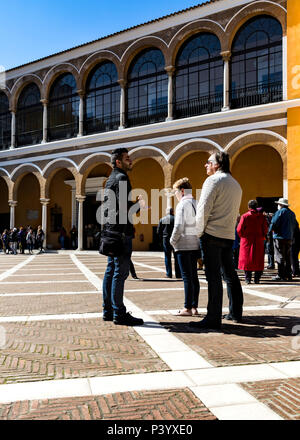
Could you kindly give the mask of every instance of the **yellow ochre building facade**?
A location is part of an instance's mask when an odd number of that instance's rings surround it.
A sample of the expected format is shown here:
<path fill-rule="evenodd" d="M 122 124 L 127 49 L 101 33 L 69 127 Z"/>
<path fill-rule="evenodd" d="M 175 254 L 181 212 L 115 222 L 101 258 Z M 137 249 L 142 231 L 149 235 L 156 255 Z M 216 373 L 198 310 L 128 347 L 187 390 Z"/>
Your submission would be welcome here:
<path fill-rule="evenodd" d="M 205 177 L 204 165 L 212 151 L 227 151 L 231 157 L 232 173 L 242 186 L 243 194 L 240 212 L 246 212 L 248 200 L 256 198 L 267 211 L 276 211 L 275 199 L 286 196 L 299 221 L 300 210 L 300 5 L 298 0 L 213 0 L 155 20 L 6 71 L 4 80 L 0 81 L 0 228 L 41 225 L 46 233 L 46 243 L 49 249 L 59 248 L 59 232 L 63 226 L 68 234 L 74 224 L 78 230 L 78 249 L 91 247 L 87 226 L 91 224 L 95 236 L 100 228 L 96 221 L 100 191 L 111 171 L 110 154 L 117 147 L 127 147 L 134 163 L 130 177 L 133 187 L 143 191 L 148 200 L 148 209 L 142 213 L 135 227 L 134 250 L 157 250 L 156 224 L 167 208 L 175 203 L 170 190 L 177 179 L 188 176 L 192 183 L 195 197 L 199 196 Z M 96 238 L 91 246 L 97 248 Z"/>

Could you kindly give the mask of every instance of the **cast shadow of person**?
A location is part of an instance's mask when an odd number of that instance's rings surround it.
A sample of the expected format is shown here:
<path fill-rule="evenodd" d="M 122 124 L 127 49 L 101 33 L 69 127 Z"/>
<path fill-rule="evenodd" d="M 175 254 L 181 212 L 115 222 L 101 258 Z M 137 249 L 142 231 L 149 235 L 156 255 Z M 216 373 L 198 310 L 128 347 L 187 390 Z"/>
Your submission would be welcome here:
<path fill-rule="evenodd" d="M 292 330 L 299 326 L 299 333 L 300 331 L 300 318 L 293 316 L 289 316 L 283 315 L 279 316 L 265 315 L 252 315 L 243 317 L 243 322 L 234 324 L 223 320 L 221 330 L 213 330 L 209 329 L 200 331 L 197 329 L 189 326 L 189 321 L 182 322 L 174 321 L 173 322 L 160 320 L 159 323 L 171 333 L 188 333 L 199 334 L 216 333 L 240 336 L 240 337 L 260 339 L 267 338 L 292 337 L 296 335 Z"/>

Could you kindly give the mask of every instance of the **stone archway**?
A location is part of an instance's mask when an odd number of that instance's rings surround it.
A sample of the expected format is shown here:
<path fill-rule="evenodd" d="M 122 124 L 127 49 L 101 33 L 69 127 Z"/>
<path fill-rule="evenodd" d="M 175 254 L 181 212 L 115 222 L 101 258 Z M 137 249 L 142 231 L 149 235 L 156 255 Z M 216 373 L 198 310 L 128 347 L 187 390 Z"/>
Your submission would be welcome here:
<path fill-rule="evenodd" d="M 133 241 L 133 250 L 154 250 L 157 245 L 156 236 L 156 227 L 161 216 L 166 214 L 162 210 L 167 207 L 167 202 L 164 191 L 165 179 L 163 170 L 159 162 L 152 158 L 141 158 L 134 161 L 133 170 L 129 175 L 133 190 L 133 201 L 135 201 L 138 194 L 143 193 L 147 196 L 146 204 L 147 206 L 146 210 L 140 213 L 140 222 L 135 227 L 135 238 Z M 151 198 L 151 190 L 155 190 L 153 192 Z M 158 196 L 160 192 L 162 196 Z"/>
<path fill-rule="evenodd" d="M 237 179 L 241 186 L 243 191 L 240 213 L 243 214 L 248 210 L 248 201 L 258 197 L 262 198 L 283 197 L 283 182 L 284 176 L 282 159 L 277 151 L 272 147 L 268 145 L 253 145 L 243 150 L 236 156 L 231 169 L 233 177 Z"/>

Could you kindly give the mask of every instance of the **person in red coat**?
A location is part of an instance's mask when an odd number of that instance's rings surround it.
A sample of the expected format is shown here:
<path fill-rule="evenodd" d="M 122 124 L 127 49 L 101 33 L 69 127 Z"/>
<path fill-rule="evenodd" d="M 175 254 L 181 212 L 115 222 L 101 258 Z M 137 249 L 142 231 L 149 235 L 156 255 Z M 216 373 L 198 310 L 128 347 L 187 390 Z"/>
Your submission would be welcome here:
<path fill-rule="evenodd" d="M 247 213 L 243 214 L 237 228 L 237 232 L 240 238 L 240 244 L 239 263 L 238 268 L 245 271 L 245 280 L 247 284 L 251 284 L 252 273 L 254 270 L 254 282 L 258 284 L 264 269 L 264 241 L 268 231 L 268 223 L 263 213 L 257 210 L 258 205 L 256 200 L 251 200 L 248 204 L 249 211 Z"/>

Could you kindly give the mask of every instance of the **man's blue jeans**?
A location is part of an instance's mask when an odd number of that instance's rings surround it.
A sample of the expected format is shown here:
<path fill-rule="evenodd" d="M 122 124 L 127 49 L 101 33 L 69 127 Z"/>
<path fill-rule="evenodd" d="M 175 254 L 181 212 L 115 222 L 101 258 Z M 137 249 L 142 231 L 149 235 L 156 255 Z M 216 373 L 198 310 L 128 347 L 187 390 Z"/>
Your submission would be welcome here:
<path fill-rule="evenodd" d="M 207 320 L 215 324 L 221 324 L 222 314 L 223 291 L 222 280 L 222 273 L 227 286 L 227 292 L 229 300 L 229 314 L 235 319 L 241 319 L 242 315 L 243 298 L 243 294 L 239 278 L 235 270 L 232 252 L 233 240 L 224 239 L 215 237 L 208 234 L 204 234 L 201 239 L 203 248 L 204 256 L 205 271 L 208 284 L 208 295 Z"/>
<path fill-rule="evenodd" d="M 198 303 L 200 287 L 199 282 L 197 270 L 197 262 L 199 251 L 193 250 L 189 251 L 178 251 L 177 254 L 179 264 L 184 284 L 185 298 L 184 307 L 187 309 L 196 308 L 198 307 Z"/>
<path fill-rule="evenodd" d="M 123 301 L 124 289 L 125 280 L 126 280 L 129 274 L 130 263 L 132 251 L 132 237 L 126 237 L 124 254 L 119 257 L 108 257 L 108 262 L 103 282 L 103 316 L 112 316 L 115 318 L 120 318 L 126 314 L 126 308 Z"/>

